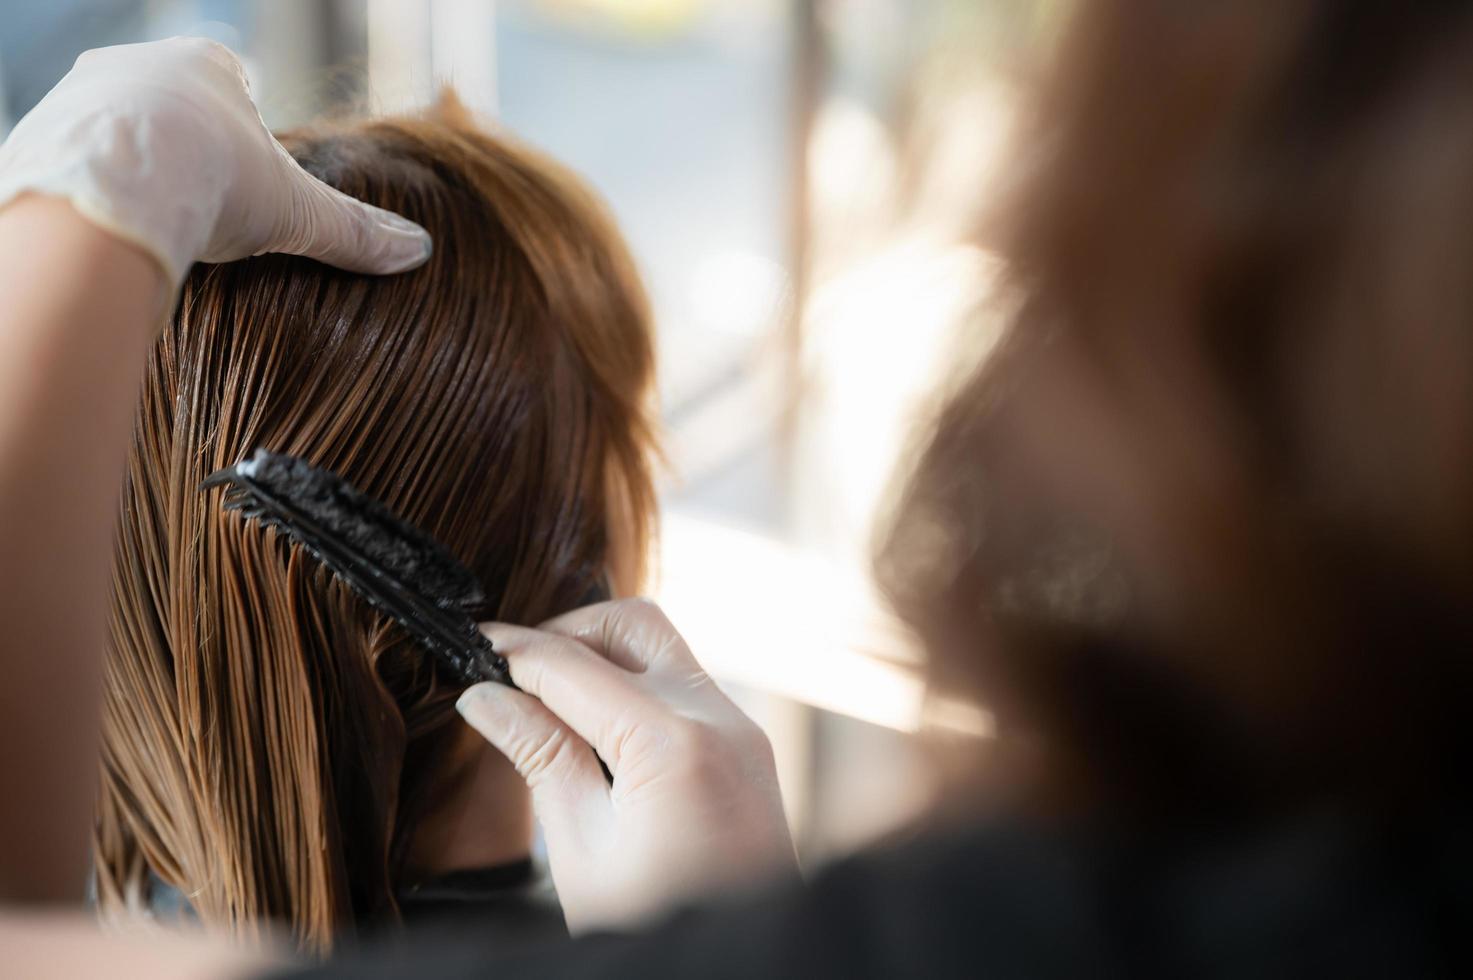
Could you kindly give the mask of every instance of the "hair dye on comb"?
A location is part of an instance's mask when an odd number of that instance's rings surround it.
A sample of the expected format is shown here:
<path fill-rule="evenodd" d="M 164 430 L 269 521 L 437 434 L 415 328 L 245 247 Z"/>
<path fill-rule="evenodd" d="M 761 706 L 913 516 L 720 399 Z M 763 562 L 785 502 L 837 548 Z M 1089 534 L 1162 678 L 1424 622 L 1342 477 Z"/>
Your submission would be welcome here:
<path fill-rule="evenodd" d="M 201 483 L 201 491 L 225 486 L 224 508 L 287 534 L 362 598 L 392 618 L 438 658 L 457 680 L 470 684 L 489 680 L 513 686 L 506 662 L 477 627 L 471 612 L 485 604 L 485 594 L 472 573 L 437 541 L 334 474 L 295 457 L 258 449 L 250 459 L 211 474 Z"/>

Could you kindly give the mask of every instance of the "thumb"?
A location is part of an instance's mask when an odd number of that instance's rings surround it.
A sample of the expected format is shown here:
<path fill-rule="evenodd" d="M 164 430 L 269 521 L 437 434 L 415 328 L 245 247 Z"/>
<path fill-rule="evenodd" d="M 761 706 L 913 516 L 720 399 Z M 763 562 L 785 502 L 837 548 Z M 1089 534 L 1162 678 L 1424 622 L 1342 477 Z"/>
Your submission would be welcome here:
<path fill-rule="evenodd" d="M 269 244 L 261 251 L 276 251 L 305 256 L 352 272 L 388 274 L 406 271 L 425 263 L 432 253 L 432 241 L 427 231 L 417 224 L 390 211 L 359 201 L 316 179 L 287 156 L 290 203 L 288 214 L 283 217 L 277 242 Z"/>
<path fill-rule="evenodd" d="M 608 787 L 594 751 L 535 697 L 504 685 L 486 682 L 467 688 L 455 705 L 465 720 L 512 763 L 533 794 L 533 803 L 545 827 L 561 813 L 569 813 L 587 802 L 608 801 Z"/>

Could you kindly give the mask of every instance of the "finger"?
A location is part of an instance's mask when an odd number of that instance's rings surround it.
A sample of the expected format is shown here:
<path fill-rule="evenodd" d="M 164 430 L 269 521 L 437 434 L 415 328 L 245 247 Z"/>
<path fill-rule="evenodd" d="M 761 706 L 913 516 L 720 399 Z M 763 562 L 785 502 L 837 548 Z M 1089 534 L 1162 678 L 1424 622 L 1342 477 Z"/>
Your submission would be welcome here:
<path fill-rule="evenodd" d="M 698 666 L 685 641 L 657 604 L 647 599 L 635 598 L 602 603 L 573 610 L 540 625 L 539 630 L 571 638 L 624 669 L 638 673 L 672 667 L 685 671 Z"/>
<path fill-rule="evenodd" d="M 536 697 L 558 718 L 595 749 L 599 755 L 617 774 L 622 745 L 629 733 L 641 724 L 656 721 L 668 712 L 664 704 L 634 683 L 630 674 L 568 637 L 505 624 L 485 623 L 479 627 L 509 664 L 512 678 L 520 689 Z"/>
<path fill-rule="evenodd" d="M 267 249 L 306 256 L 349 271 L 377 274 L 391 274 L 409 270 L 426 262 L 432 253 L 432 239 L 423 227 L 395 213 L 367 204 L 340 192 L 307 173 L 291 158 L 286 156 L 292 189 L 292 206 L 279 242 Z"/>
<path fill-rule="evenodd" d="M 480 683 L 465 690 L 455 705 L 465 720 L 510 761 L 527 784 L 544 824 L 571 810 L 608 797 L 607 784 L 592 749 L 535 698 L 499 684 Z"/>

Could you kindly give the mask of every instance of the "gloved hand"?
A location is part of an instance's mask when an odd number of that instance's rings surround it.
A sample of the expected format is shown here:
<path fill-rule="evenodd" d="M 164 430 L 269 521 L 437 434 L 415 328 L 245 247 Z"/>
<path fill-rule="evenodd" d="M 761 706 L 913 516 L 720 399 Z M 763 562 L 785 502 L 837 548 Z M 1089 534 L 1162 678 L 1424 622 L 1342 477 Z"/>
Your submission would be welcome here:
<path fill-rule="evenodd" d="M 685 900 L 722 887 L 776 875 L 797 876 L 796 858 L 782 806 L 770 744 L 761 730 L 724 695 L 699 666 L 682 638 L 655 604 L 642 600 L 622 600 L 576 610 L 535 630 L 494 623 L 481 628 L 507 660 L 520 691 L 491 683 L 472 686 L 457 704 L 467 721 L 512 761 L 527 782 L 545 838 L 551 872 L 570 929 L 577 932 L 633 925 Z M 614 775 L 611 787 L 598 766 L 601 757 Z"/>
<path fill-rule="evenodd" d="M 271 251 L 306 255 L 356 272 L 391 273 L 414 267 L 429 257 L 429 235 L 415 223 L 342 194 L 304 172 L 270 134 L 251 100 L 239 61 L 227 48 L 202 38 L 176 38 L 86 51 L 57 86 L 17 124 L 0 150 L 0 207 L 27 190 L 67 198 L 85 218 L 146 250 L 160 262 L 171 286 L 178 284 L 194 261 L 222 262 Z"/>

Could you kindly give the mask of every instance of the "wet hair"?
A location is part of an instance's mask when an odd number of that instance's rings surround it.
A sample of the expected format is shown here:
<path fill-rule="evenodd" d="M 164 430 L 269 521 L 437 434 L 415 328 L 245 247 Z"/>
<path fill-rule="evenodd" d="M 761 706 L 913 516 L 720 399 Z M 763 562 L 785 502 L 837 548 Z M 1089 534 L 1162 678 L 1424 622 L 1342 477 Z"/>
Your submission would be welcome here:
<path fill-rule="evenodd" d="M 1424 802 L 1463 784 L 1469 759 L 1465 717 L 1473 660 L 1473 117 L 1473 5 L 1430 1 L 1394 5 L 1278 0 L 1208 4 L 1100 0 L 1080 6 L 1049 81 L 1025 119 L 1019 196 L 985 238 L 1006 260 L 1008 331 L 999 349 L 973 359 L 928 427 L 879 549 L 879 573 L 896 605 L 929 646 L 936 685 L 987 701 L 998 713 L 1004 741 L 1026 746 L 1039 803 L 1192 821 L 1340 799 L 1367 812 Z"/>
<path fill-rule="evenodd" d="M 150 875 L 178 888 L 204 923 L 255 936 L 269 920 L 286 926 L 302 947 L 322 951 L 365 920 L 391 918 L 409 844 L 459 720 L 452 707 L 458 692 L 411 641 L 282 536 L 245 521 L 197 488 L 207 474 L 263 448 L 298 456 L 338 474 L 438 539 L 475 572 L 489 599 L 479 618 L 531 624 L 580 605 L 612 579 L 616 592 L 637 591 L 654 519 L 651 477 L 653 342 L 647 304 L 629 255 L 603 208 L 579 182 L 550 161 L 480 130 L 448 99 L 429 115 L 322 127 L 285 135 L 282 142 L 308 171 L 345 192 L 418 221 L 434 235 L 434 256 L 420 270 L 381 279 L 342 272 L 305 259 L 276 255 L 194 269 L 151 357 L 137 416 L 118 533 L 105 683 L 104 763 L 95 856 L 100 904 L 114 910 L 147 902 Z"/>

